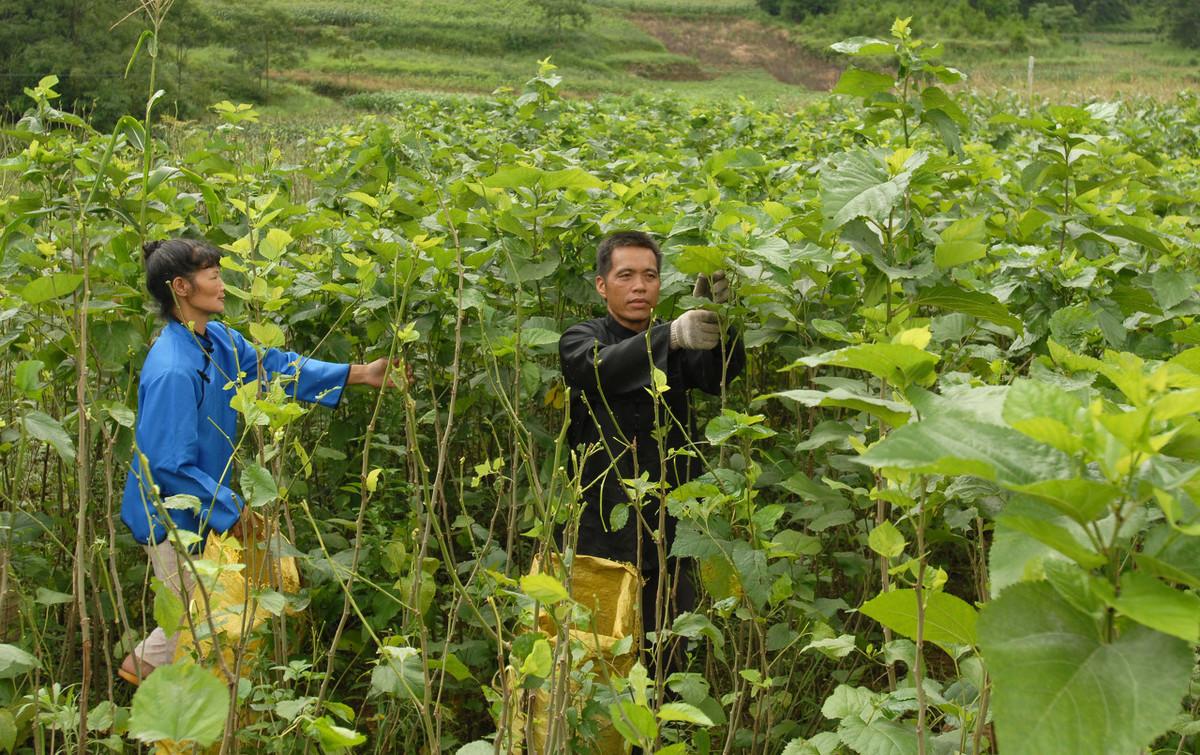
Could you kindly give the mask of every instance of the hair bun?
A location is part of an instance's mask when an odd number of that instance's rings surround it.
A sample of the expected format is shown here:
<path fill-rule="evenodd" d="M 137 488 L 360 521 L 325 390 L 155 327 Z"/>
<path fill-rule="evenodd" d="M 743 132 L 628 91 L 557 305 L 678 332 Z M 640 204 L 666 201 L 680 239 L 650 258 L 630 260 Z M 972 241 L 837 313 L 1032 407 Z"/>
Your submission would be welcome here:
<path fill-rule="evenodd" d="M 142 247 L 144 259 L 148 259 L 152 253 L 153 253 L 162 245 L 163 241 L 161 240 L 154 240 L 143 243 Z"/>

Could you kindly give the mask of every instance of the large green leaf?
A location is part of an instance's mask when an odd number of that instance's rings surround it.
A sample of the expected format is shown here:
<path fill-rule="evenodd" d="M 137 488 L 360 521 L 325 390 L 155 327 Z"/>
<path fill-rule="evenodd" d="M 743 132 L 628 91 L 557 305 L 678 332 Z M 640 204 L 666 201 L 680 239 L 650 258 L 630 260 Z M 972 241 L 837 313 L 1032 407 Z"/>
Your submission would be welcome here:
<path fill-rule="evenodd" d="M 908 187 L 913 171 L 923 163 L 927 156 L 922 153 L 912 156 L 898 175 L 891 176 L 886 161 L 886 153 L 882 150 L 864 150 L 860 149 L 835 155 L 821 176 L 821 189 L 822 209 L 827 230 L 839 228 L 855 218 L 866 218 L 881 226 L 888 223 L 889 217 L 898 205 Z"/>
<path fill-rule="evenodd" d="M 876 714 L 869 722 L 858 716 L 844 718 L 838 728 L 838 735 L 844 744 L 859 755 L 916 755 L 918 749 L 915 726 L 886 719 L 880 714 Z"/>
<path fill-rule="evenodd" d="M 269 471 L 260 465 L 252 463 L 245 467 L 240 476 L 242 494 L 248 506 L 252 508 L 257 508 L 270 503 L 278 497 L 278 488 L 274 479 Z"/>
<path fill-rule="evenodd" d="M 987 236 L 984 215 L 962 218 L 950 224 L 941 234 L 941 241 L 936 245 L 934 258 L 937 265 L 942 268 L 952 267 L 982 258 L 986 252 L 985 240 Z"/>
<path fill-rule="evenodd" d="M 843 94 L 860 97 L 867 97 L 888 91 L 896 84 L 895 79 L 891 76 L 853 67 L 849 67 L 843 72 L 835 86 L 831 91 L 835 94 Z"/>
<path fill-rule="evenodd" d="M 40 663 L 36 657 L 25 651 L 15 646 L 7 644 L 0 644 L 0 679 L 12 679 L 40 667 Z"/>
<path fill-rule="evenodd" d="M 74 464 L 76 454 L 72 439 L 66 432 L 59 421 L 40 411 L 31 410 L 22 417 L 22 424 L 29 435 L 53 447 L 60 457 L 69 464 Z"/>
<path fill-rule="evenodd" d="M 67 295 L 73 292 L 83 282 L 83 275 L 71 273 L 55 273 L 50 275 L 37 278 L 25 286 L 20 293 L 21 297 L 29 304 L 37 304 Z"/>
<path fill-rule="evenodd" d="M 1192 652 L 1187 642 L 1135 625 L 1111 642 L 1104 641 L 1098 622 L 1061 600 L 1050 584 L 1026 583 L 1012 586 L 982 610 L 978 631 L 985 661 L 995 683 L 993 697 L 999 749 L 1007 755 L 1044 755 L 1048 753 L 1133 753 L 1142 750 L 1170 726 L 1187 691 L 1192 665 Z"/>
<path fill-rule="evenodd" d="M 1026 534 L 1088 569 L 1097 568 L 1105 563 L 1105 558 L 1082 538 L 1076 536 L 1065 527 L 1041 518 L 1011 514 L 1005 514 L 997 518 L 997 525 Z"/>
<path fill-rule="evenodd" d="M 133 698 L 129 730 L 134 737 L 145 742 L 168 740 L 179 743 L 195 743 L 205 748 L 222 737 L 230 701 L 227 687 L 209 671 L 189 661 L 185 660 L 157 668 L 139 687 Z"/>
<path fill-rule="evenodd" d="M 1068 477 L 1071 470 L 1069 457 L 1052 448 L 1036 443 L 1012 429 L 983 422 L 953 413 L 945 413 L 897 428 L 860 458 L 861 462 L 874 467 L 892 467 L 922 472 L 952 475 L 967 474 L 1011 484 L 1027 484 L 1042 480 Z"/>
<path fill-rule="evenodd" d="M 827 392 L 804 389 L 789 390 L 755 397 L 754 402 L 775 398 L 797 402 L 808 407 L 827 407 L 847 408 L 868 413 L 881 419 L 894 426 L 900 426 L 909 421 L 912 416 L 912 409 L 903 403 L 875 397 L 859 395 L 842 388 L 836 388 Z"/>
<path fill-rule="evenodd" d="M 1123 494 L 1121 489 L 1108 483 L 1098 481 L 1079 479 L 1067 479 L 1063 480 L 1044 480 L 1030 484 L 1009 486 L 1014 490 L 1031 495 L 1051 505 L 1056 509 L 1082 524 L 1098 519 L 1107 514 L 1111 503 L 1119 499 Z"/>
<path fill-rule="evenodd" d="M 920 292 L 913 301 L 913 306 L 922 306 L 935 307 L 953 312 L 958 312 L 987 320 L 996 324 L 1012 328 L 1019 333 L 1024 332 L 1024 326 L 1018 318 L 1011 314 L 1004 304 L 990 294 L 967 290 L 951 286 L 937 286 Z"/>
<path fill-rule="evenodd" d="M 1121 613 L 1139 623 L 1185 640 L 1193 644 L 1200 643 L 1200 599 L 1195 594 L 1174 589 L 1149 575 L 1137 572 L 1130 572 L 1122 575 L 1120 592 L 1111 600 L 1111 605 Z"/>
<path fill-rule="evenodd" d="M 830 365 L 863 370 L 902 388 L 914 383 L 921 383 L 932 379 L 934 367 L 939 360 L 938 356 L 909 344 L 889 343 L 875 343 L 858 345 L 799 359 L 798 363 L 810 366 Z"/>
<path fill-rule="evenodd" d="M 924 639 L 940 646 L 975 644 L 977 612 L 972 606 L 956 596 L 944 592 L 926 591 L 926 604 L 924 622 Z M 880 594 L 863 605 L 860 611 L 892 630 L 912 639 L 916 639 L 917 629 L 917 591 L 910 589 L 900 589 Z"/>

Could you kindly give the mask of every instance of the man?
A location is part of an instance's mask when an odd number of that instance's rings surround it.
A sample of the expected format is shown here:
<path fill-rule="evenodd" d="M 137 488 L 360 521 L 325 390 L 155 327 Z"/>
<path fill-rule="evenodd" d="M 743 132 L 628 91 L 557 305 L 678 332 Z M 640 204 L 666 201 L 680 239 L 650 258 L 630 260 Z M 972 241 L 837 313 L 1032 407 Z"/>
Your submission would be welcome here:
<path fill-rule="evenodd" d="M 611 234 L 598 246 L 595 288 L 607 304 L 608 316 L 577 324 L 563 333 L 559 345 L 562 374 L 571 392 L 569 440 L 582 457 L 583 506 L 576 553 L 636 564 L 646 581 L 642 597 L 644 627 L 649 630 L 694 605 L 694 588 L 688 575 L 670 560 L 664 573 L 653 533 L 661 528 L 664 554 L 669 554 L 676 523 L 659 505 L 668 490 L 699 474 L 700 460 L 688 452 L 696 428 L 688 394 L 693 387 L 714 395 L 743 370 L 745 359 L 742 344 L 733 332 L 722 335 L 717 313 L 702 309 L 689 310 L 674 321 L 655 321 L 652 314 L 659 298 L 661 253 L 655 241 L 646 233 L 628 231 Z M 721 304 L 729 298 L 729 281 L 719 271 L 711 281 L 701 275 L 693 293 Z M 646 475 L 650 483 L 666 482 L 666 489 L 653 488 L 641 501 L 640 518 L 624 482 Z M 652 395 L 655 368 L 665 375 L 668 389 L 657 396 Z M 613 527 L 613 510 L 624 505 L 628 507 L 616 516 L 618 527 Z M 659 593 L 659 577 L 665 577 L 665 589 Z M 669 598 L 665 607 L 658 602 L 660 594 Z"/>

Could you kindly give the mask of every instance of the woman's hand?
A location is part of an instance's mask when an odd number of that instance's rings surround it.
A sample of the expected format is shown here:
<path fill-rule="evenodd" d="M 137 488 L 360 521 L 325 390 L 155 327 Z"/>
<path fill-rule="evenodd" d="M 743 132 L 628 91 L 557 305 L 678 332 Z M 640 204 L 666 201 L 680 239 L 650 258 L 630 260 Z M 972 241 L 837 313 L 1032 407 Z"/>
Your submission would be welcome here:
<path fill-rule="evenodd" d="M 260 541 L 264 539 L 267 524 L 265 519 L 247 507 L 242 511 L 240 519 L 225 533 L 236 537 L 244 546 L 248 540 Z"/>
<path fill-rule="evenodd" d="M 392 362 L 390 372 L 387 358 L 382 357 L 366 364 L 351 364 L 347 381 L 348 385 L 362 384 L 377 388 L 382 388 L 386 375 L 389 387 L 398 387 L 395 374 L 401 367 L 402 361 L 398 358 Z"/>

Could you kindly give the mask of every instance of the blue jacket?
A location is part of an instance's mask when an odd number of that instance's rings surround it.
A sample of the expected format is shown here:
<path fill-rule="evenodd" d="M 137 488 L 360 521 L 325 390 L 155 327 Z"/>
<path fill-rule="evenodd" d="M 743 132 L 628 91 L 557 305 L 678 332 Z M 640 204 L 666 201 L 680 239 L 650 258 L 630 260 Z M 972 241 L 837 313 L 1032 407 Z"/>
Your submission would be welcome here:
<path fill-rule="evenodd" d="M 167 534 L 155 502 L 177 494 L 190 494 L 201 500 L 200 510 L 172 509 L 167 510 L 176 527 L 202 534 L 208 529 L 223 533 L 238 521 L 244 502 L 231 488 L 233 451 L 237 438 L 238 413 L 229 405 L 238 385 L 258 379 L 257 352 L 240 333 L 217 322 L 208 322 L 205 335 L 196 334 L 176 320 L 171 320 L 151 347 L 140 374 L 135 451 L 123 496 L 121 517 L 139 544 L 162 542 Z M 261 359 L 268 381 L 280 375 L 299 375 L 287 385 L 287 392 L 298 399 L 333 407 L 339 403 L 350 365 L 324 362 L 269 348 Z M 146 457 L 150 480 L 145 480 L 138 452 Z M 152 491 L 151 482 L 160 489 L 157 498 Z"/>

